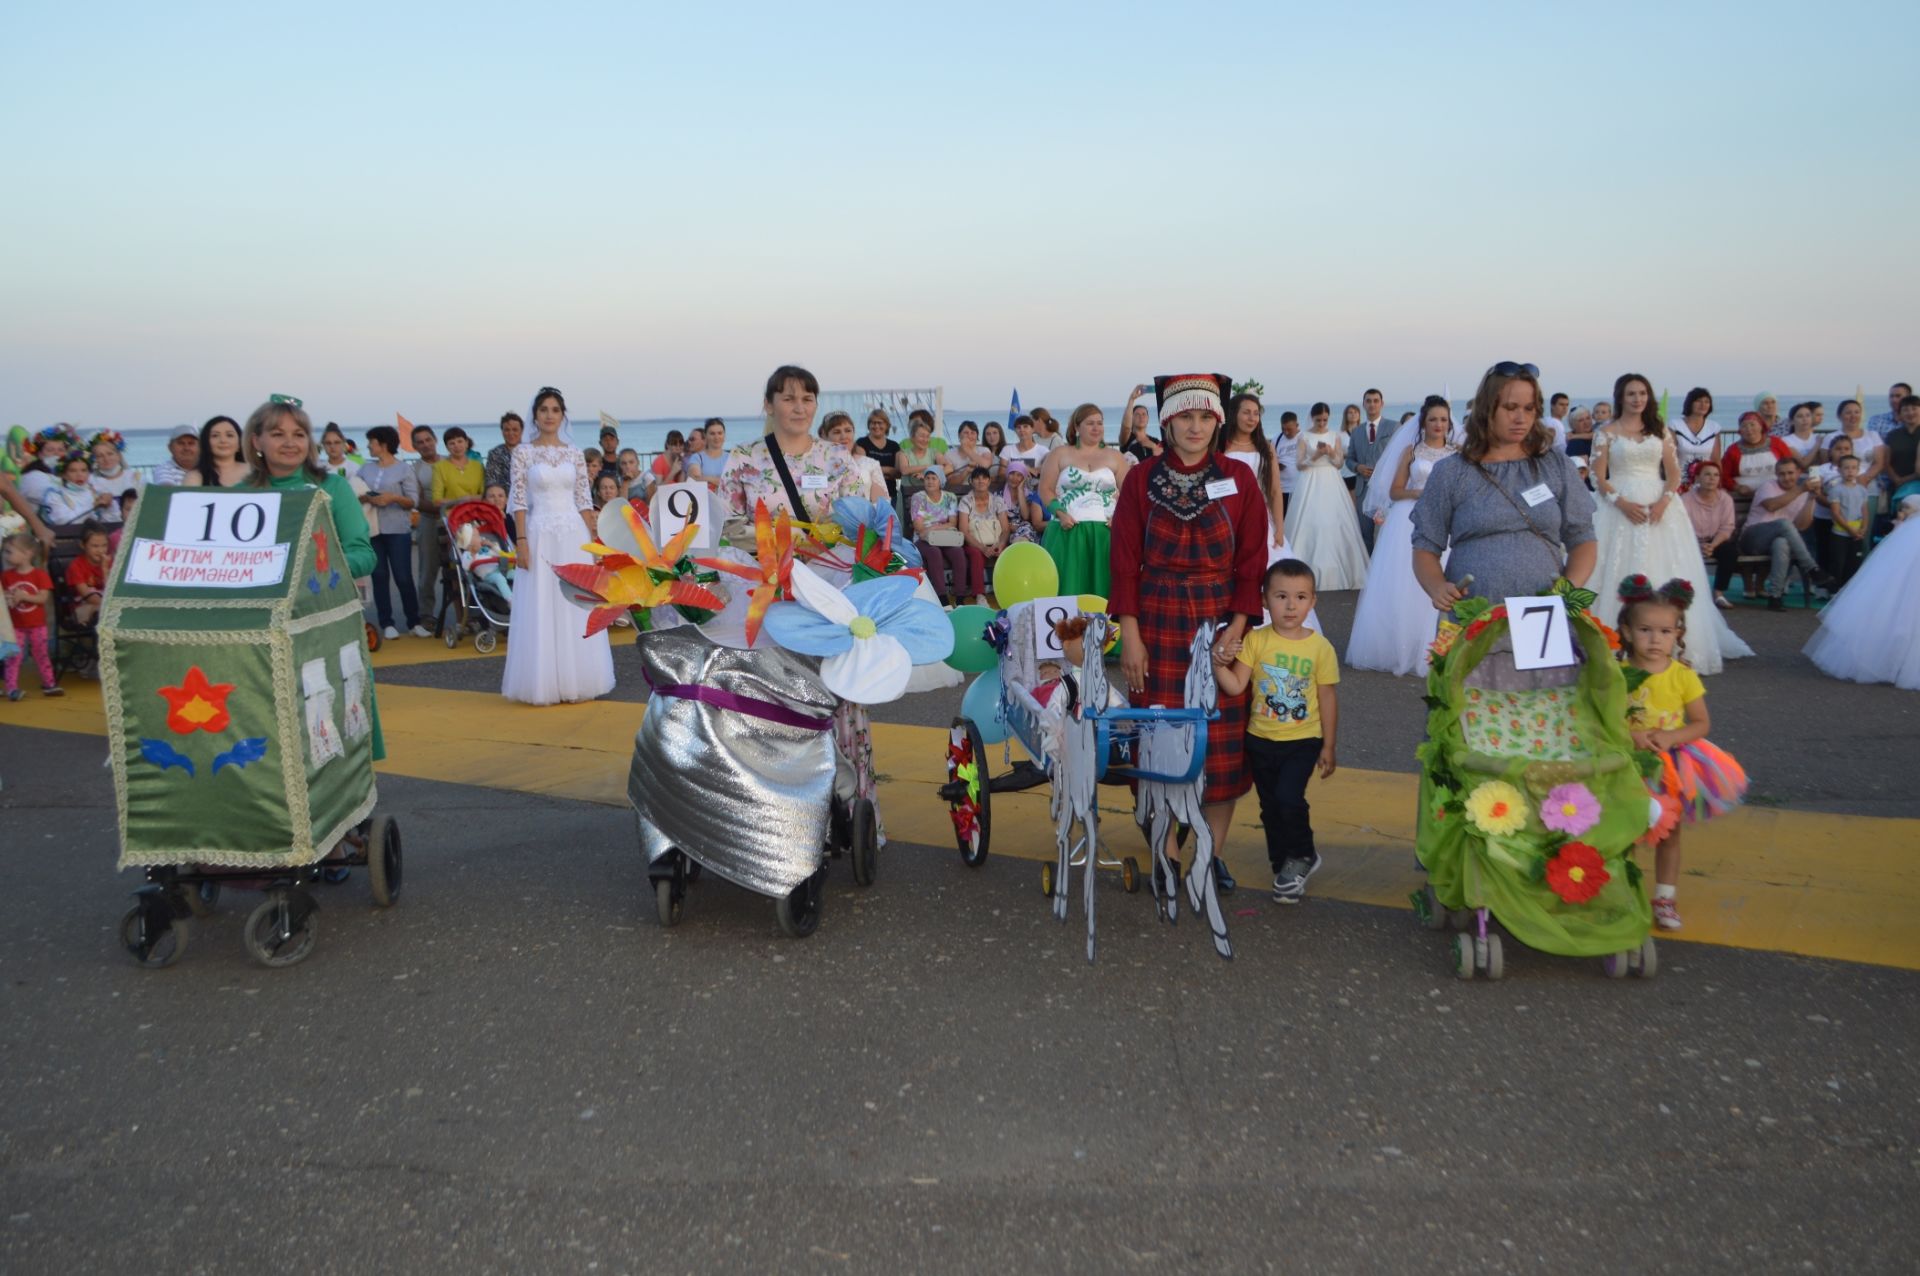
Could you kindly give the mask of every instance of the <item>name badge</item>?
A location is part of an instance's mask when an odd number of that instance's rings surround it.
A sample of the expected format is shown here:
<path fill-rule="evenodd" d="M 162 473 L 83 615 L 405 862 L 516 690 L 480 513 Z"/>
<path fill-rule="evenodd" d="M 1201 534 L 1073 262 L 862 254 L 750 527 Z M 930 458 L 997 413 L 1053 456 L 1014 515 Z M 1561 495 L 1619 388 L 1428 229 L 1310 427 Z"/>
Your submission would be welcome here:
<path fill-rule="evenodd" d="M 1234 495 L 1239 490 L 1234 479 L 1226 478 L 1209 482 L 1206 486 L 1205 491 L 1208 498 L 1213 499 L 1219 499 Z"/>
<path fill-rule="evenodd" d="M 1543 483 L 1525 490 L 1520 494 L 1529 507 L 1537 506 L 1553 498 L 1553 492 L 1547 484 Z"/>
<path fill-rule="evenodd" d="M 819 474 L 803 474 L 801 478 L 801 490 L 810 492 L 827 490 L 829 484 L 828 476 Z"/>

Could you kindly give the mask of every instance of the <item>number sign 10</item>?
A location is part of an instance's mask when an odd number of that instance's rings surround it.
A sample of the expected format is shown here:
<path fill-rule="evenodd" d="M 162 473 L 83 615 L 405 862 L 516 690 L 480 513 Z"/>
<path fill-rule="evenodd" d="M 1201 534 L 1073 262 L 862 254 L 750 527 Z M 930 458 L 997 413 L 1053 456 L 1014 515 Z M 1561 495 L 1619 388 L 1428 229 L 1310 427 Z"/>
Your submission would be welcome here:
<path fill-rule="evenodd" d="M 276 541 L 281 498 L 278 492 L 210 492 L 186 488 L 170 495 L 164 539 L 169 544 L 210 547 L 255 547 Z"/>

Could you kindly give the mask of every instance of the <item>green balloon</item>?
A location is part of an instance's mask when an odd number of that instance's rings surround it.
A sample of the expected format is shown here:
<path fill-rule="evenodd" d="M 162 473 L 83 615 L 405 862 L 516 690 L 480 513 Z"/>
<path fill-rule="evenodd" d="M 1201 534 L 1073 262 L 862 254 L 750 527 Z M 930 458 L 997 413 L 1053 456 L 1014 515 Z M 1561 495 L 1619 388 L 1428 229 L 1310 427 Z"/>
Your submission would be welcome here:
<path fill-rule="evenodd" d="M 953 652 L 945 660 L 951 667 L 963 672 L 980 672 L 997 667 L 999 653 L 983 638 L 983 629 L 996 617 L 993 609 L 978 605 L 960 606 L 948 613 L 954 636 Z"/>
<path fill-rule="evenodd" d="M 994 596 L 1002 608 L 1009 608 L 1017 604 L 1039 598 L 1056 596 L 1059 592 L 1058 568 L 1045 548 L 1030 542 L 1022 542 L 1010 546 L 1001 553 L 993 571 Z"/>

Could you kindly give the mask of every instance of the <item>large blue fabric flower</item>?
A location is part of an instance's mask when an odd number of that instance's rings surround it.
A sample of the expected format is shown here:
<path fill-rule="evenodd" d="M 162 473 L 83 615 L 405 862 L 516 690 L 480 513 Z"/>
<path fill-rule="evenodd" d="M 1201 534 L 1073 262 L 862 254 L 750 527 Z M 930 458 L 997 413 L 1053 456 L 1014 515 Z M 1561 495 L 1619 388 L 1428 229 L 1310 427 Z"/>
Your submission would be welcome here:
<path fill-rule="evenodd" d="M 794 601 L 771 604 L 761 631 L 785 649 L 822 658 L 822 682 L 840 698 L 865 705 L 893 701 L 905 692 L 913 666 L 939 662 L 952 652 L 952 628 L 940 606 L 913 596 L 919 580 L 906 576 L 879 577 L 850 585 L 843 593 L 803 563 L 794 564 L 791 579 Z"/>
<path fill-rule="evenodd" d="M 860 497 L 841 497 L 832 506 L 832 519 L 841 529 L 847 541 L 857 546 L 859 542 L 859 529 L 864 526 L 883 536 L 890 528 L 893 534 L 892 548 L 910 569 L 923 566 L 921 557 L 911 538 L 900 533 L 898 513 L 891 504 Z"/>

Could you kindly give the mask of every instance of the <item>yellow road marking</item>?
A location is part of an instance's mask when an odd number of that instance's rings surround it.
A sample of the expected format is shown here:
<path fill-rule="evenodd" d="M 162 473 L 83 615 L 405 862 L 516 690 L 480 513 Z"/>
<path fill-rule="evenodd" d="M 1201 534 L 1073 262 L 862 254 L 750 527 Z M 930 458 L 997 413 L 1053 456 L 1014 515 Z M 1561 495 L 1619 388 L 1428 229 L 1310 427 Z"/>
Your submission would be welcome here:
<path fill-rule="evenodd" d="M 1686 828 L 1682 900 L 1688 928 L 1675 938 L 1920 970 L 1920 930 L 1912 922 L 1920 896 L 1920 821 L 1747 807 L 1707 824 Z M 386 685 L 378 689 L 389 754 L 382 773 L 623 806 L 632 739 L 645 710 L 640 704 L 604 701 L 540 709 L 510 703 L 491 693 Z M 1310 790 L 1315 831 L 1326 865 L 1312 882 L 1315 895 L 1400 908 L 1421 881 L 1412 861 L 1415 776 L 1345 768 Z M 944 780 L 944 730 L 878 723 L 873 729 L 886 826 L 891 839 L 940 847 L 951 845 L 951 824 L 935 790 Z M 1039 861 L 1053 858 L 1044 788 L 994 797 L 992 854 Z M 97 684 L 72 681 L 66 698 L 0 704 L 0 723 L 96 735 L 105 729 Z M 1250 900 L 1264 907 L 1270 873 L 1253 800 L 1240 803 L 1225 855 Z M 1101 789 L 1104 838 L 1115 853 L 1145 858 L 1125 789 Z M 989 748 L 992 770 L 1002 770 L 1001 749 Z"/>

